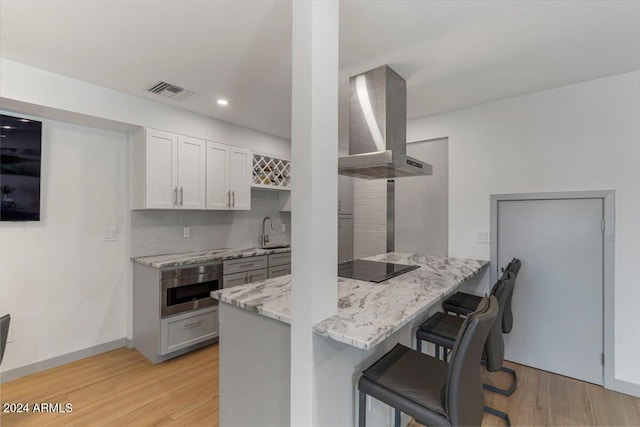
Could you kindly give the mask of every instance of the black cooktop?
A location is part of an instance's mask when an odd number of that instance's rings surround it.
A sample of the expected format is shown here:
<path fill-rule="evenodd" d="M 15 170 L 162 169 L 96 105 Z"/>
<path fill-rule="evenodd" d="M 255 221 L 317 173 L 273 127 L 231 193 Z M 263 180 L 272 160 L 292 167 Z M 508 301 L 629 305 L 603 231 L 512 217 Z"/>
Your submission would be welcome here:
<path fill-rule="evenodd" d="M 372 282 L 378 283 L 418 268 L 420 266 L 398 264 L 363 260 L 355 260 L 338 264 L 338 276 L 340 277 Z"/>

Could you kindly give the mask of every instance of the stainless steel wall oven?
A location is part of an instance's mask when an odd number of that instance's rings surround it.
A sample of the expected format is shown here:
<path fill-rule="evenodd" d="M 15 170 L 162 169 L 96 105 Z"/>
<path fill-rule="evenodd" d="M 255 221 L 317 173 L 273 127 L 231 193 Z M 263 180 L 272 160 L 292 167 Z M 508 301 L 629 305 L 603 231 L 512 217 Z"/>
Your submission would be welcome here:
<path fill-rule="evenodd" d="M 211 264 L 194 267 L 189 267 L 161 271 L 161 317 L 165 317 L 179 313 L 196 310 L 206 307 L 217 305 L 218 301 L 210 296 L 211 291 L 222 289 L 223 277 L 223 265 L 221 261 L 220 263 Z"/>

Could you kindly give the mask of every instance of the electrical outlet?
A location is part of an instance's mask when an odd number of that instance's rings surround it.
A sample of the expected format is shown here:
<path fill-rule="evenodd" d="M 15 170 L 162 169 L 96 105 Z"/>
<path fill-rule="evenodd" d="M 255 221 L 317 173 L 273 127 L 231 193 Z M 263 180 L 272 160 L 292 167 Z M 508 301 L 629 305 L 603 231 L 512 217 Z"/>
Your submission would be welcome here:
<path fill-rule="evenodd" d="M 104 241 L 107 242 L 118 241 L 119 239 L 119 230 L 117 229 L 106 229 L 105 234 Z"/>
<path fill-rule="evenodd" d="M 282 223 L 281 227 L 282 233 L 286 233 L 286 224 L 284 223 Z"/>
<path fill-rule="evenodd" d="M 487 231 L 479 231 L 477 234 L 477 242 L 480 243 L 490 243 L 489 232 Z"/>
<path fill-rule="evenodd" d="M 183 237 L 186 238 L 190 238 L 191 233 L 190 232 L 190 227 L 183 227 Z"/>

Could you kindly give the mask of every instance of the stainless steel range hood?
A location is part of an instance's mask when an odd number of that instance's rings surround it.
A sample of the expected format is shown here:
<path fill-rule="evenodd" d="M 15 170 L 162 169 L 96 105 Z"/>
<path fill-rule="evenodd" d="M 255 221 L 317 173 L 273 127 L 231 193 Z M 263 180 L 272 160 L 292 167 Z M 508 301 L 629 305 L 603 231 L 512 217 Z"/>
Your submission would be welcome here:
<path fill-rule="evenodd" d="M 406 155 L 406 81 L 388 66 L 385 65 L 350 78 L 351 93 L 349 127 L 349 156 L 339 156 L 339 174 L 366 179 L 383 179 L 432 174 L 432 165 Z"/>

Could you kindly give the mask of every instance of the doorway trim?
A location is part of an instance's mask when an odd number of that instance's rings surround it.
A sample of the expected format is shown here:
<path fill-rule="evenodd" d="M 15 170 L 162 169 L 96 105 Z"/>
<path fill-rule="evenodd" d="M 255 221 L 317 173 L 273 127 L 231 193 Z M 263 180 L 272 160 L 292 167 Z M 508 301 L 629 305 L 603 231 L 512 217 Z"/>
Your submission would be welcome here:
<path fill-rule="evenodd" d="M 603 237 L 603 351 L 604 355 L 603 384 L 604 388 L 616 391 L 615 370 L 615 280 L 614 274 L 615 258 L 615 190 L 597 190 L 595 191 L 583 191 L 505 194 L 491 194 L 490 253 L 490 263 L 495 268 L 490 268 L 490 279 L 492 284 L 498 279 L 498 250 L 497 246 L 498 238 L 498 202 L 503 201 L 577 199 L 601 199 L 603 203 L 604 228 Z"/>

